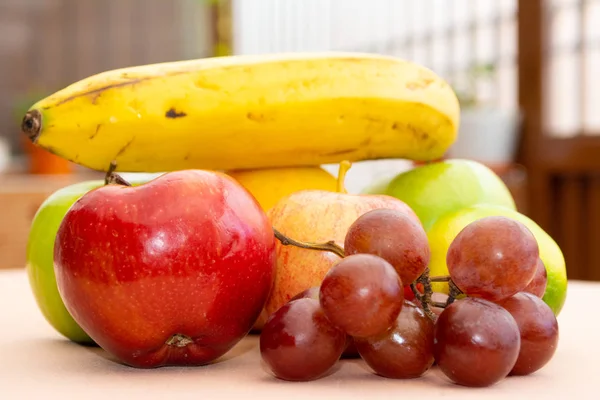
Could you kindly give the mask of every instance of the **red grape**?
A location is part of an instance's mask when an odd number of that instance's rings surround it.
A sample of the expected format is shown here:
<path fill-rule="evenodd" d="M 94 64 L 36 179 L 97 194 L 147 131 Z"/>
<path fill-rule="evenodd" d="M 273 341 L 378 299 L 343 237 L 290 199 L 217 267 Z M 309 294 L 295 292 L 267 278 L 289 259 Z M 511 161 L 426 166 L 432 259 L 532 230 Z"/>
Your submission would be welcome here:
<path fill-rule="evenodd" d="M 335 325 L 353 337 L 362 337 L 371 336 L 382 332 L 391 326 L 401 310 L 404 298 L 403 286 L 400 278 L 392 266 L 382 258 L 368 254 L 356 254 L 344 257 L 328 271 L 321 284 L 319 297 L 321 306 L 328 319 Z"/>
<path fill-rule="evenodd" d="M 349 335 L 347 335 L 345 348 L 342 354 L 341 358 L 355 358 L 359 357 L 358 353 L 354 344 L 353 338 Z M 318 287 L 312 287 L 303 291 L 299 293 L 290 300 L 291 301 L 302 298 L 311 298 L 319 301 L 319 292 L 320 288 Z"/>
<path fill-rule="evenodd" d="M 376 209 L 367 212 L 357 218 L 348 230 L 345 238 L 344 249 L 347 255 L 362 253 L 372 254 L 382 257 L 393 266 L 404 284 L 408 285 L 417 279 L 424 271 L 430 260 L 430 250 L 427 235 L 421 224 L 416 223 L 413 218 L 399 210 L 385 209 Z"/>
<path fill-rule="evenodd" d="M 427 317 L 423 310 L 411 302 L 405 300 L 402 309 L 392 328 L 379 335 L 354 340 L 361 357 L 379 375 L 390 378 L 401 379 L 416 378 L 425 373 L 432 365 L 434 361 L 433 354 L 433 339 L 434 325 L 431 319 Z"/>
<path fill-rule="evenodd" d="M 346 345 L 341 357 L 344 358 L 356 358 L 359 356 L 354 343 L 353 339 L 350 335 L 346 335 Z M 302 298 L 311 298 L 319 301 L 319 293 L 320 287 L 316 286 L 307 289 L 299 293 L 290 300 L 291 301 Z"/>
<path fill-rule="evenodd" d="M 346 334 L 331 324 L 325 316 L 317 300 L 309 298 L 302 298 L 287 303 L 268 317 L 260 336 L 260 350 L 262 358 L 273 374 L 280 379 L 294 381 L 304 381 L 317 379 L 329 372 L 339 359 L 346 345 Z"/>
<path fill-rule="evenodd" d="M 540 258 L 538 258 L 536 270 L 534 277 L 523 291 L 531 293 L 540 298 L 544 296 L 547 284 L 547 271 L 543 262 Z"/>
<path fill-rule="evenodd" d="M 521 292 L 499 303 L 504 308 L 511 313 L 519 328 L 521 337 L 521 344 L 518 358 L 510 374 L 515 375 L 528 375 L 540 369 L 550 361 L 556 351 L 559 334 L 558 323 L 554 314 L 549 306 L 540 298 L 530 293 Z"/>
<path fill-rule="evenodd" d="M 466 386 L 480 387 L 493 385 L 508 375 L 515 364 L 519 355 L 520 343 L 520 335 L 517 323 L 510 313 L 499 305 L 483 299 L 467 297 L 453 302 L 440 314 L 436 322 L 434 332 L 434 357 L 442 372 L 453 381 L 458 384 Z"/>
<path fill-rule="evenodd" d="M 455 237 L 447 252 L 447 264 L 449 273 L 456 286 L 469 296 L 482 298 L 492 301 L 497 301 L 507 298 L 524 289 L 534 277 L 536 271 L 539 252 L 537 241 L 529 229 L 521 223 L 509 218 L 498 216 L 492 216 L 480 219 L 468 225 Z"/>

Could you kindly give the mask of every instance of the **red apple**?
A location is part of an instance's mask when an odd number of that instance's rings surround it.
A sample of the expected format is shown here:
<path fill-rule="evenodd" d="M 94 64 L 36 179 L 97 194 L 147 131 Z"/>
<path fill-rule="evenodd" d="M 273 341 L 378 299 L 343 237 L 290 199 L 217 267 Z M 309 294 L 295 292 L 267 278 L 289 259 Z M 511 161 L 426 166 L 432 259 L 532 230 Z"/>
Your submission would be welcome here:
<path fill-rule="evenodd" d="M 264 306 L 273 283 L 275 268 L 275 240 L 271 224 L 255 199 L 233 179 L 218 172 L 195 170 L 169 172 L 138 187 L 109 185 L 90 191 L 71 207 L 60 226 L 55 244 L 55 268 L 58 288 L 65 305 L 76 321 L 98 345 L 124 363 L 136 367 L 155 367 L 167 365 L 202 365 L 213 361 L 226 353 L 249 332 Z"/>
<path fill-rule="evenodd" d="M 351 224 L 360 216 L 368 211 L 379 208 L 397 209 L 409 215 L 417 224 L 422 225 L 417 216 L 411 208 L 402 201 L 388 195 L 363 195 L 315 190 L 303 190 L 292 194 L 282 199 L 273 207 L 267 213 L 274 228 L 289 238 L 299 241 L 323 243 L 333 240 L 343 248 L 345 236 Z M 334 263 L 339 260 L 338 256 L 330 252 L 299 248 L 291 245 L 283 246 L 279 241 L 276 245 L 277 263 L 275 283 L 261 319 L 273 313 L 297 294 L 311 287 L 319 286 L 325 275 Z M 255 328 L 260 328 L 260 319 Z"/>

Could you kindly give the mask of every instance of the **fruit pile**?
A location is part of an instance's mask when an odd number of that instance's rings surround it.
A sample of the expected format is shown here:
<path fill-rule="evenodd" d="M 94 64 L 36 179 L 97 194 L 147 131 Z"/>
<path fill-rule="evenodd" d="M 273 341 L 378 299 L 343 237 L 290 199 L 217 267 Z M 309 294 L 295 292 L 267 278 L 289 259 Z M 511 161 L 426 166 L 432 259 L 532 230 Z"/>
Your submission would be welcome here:
<path fill-rule="evenodd" d="M 349 229 L 345 239 L 346 255 L 328 271 L 320 286 L 301 292 L 269 317 L 260 335 L 260 348 L 262 356 L 274 375 L 284 380 L 311 380 L 320 378 L 330 372 L 351 343 L 364 361 L 380 376 L 397 379 L 416 378 L 425 373 L 435 362 L 446 376 L 456 383 L 467 386 L 489 386 L 510 375 L 528 375 L 542 368 L 554 355 L 558 340 L 558 323 L 550 307 L 540 299 L 546 285 L 545 269 L 540 261 L 538 245 L 532 233 L 520 222 L 504 217 L 485 217 L 470 224 L 452 241 L 448 255 L 449 276 L 429 278 L 427 268 L 429 253 L 425 231 L 406 214 L 396 210 L 378 209 L 362 214 Z M 450 294 L 445 302 L 434 301 L 431 286 L 433 280 L 448 282 Z M 406 284 L 411 287 L 414 300 L 407 300 L 403 291 Z M 326 246 L 311 246 L 316 250 L 323 250 Z M 423 292 L 417 288 L 417 282 L 422 284 Z"/>
<path fill-rule="evenodd" d="M 58 190 L 42 204 L 33 221 L 27 249 L 27 269 L 34 295 L 43 315 L 58 332 L 77 343 L 98 345 L 124 364 L 141 368 L 175 365 L 205 365 L 216 361 L 252 331 L 260 335 L 260 353 L 275 376 L 289 380 L 313 380 L 328 374 L 342 357 L 359 355 L 377 374 L 390 378 L 418 378 L 435 364 L 454 382 L 471 386 L 488 386 L 511 374 L 529 374 L 544 366 L 553 355 L 558 335 L 556 320 L 566 298 L 566 267 L 559 246 L 536 223 L 517 211 L 508 187 L 488 167 L 470 160 L 440 160 L 456 138 L 460 111 L 456 96 L 444 80 L 422 66 L 395 58 L 370 54 L 339 53 L 223 57 L 125 68 L 88 77 L 34 104 L 23 118 L 22 131 L 38 146 L 82 166 L 107 173 L 105 180 L 84 182 Z M 351 195 L 344 187 L 350 163 L 393 158 L 427 162 Z M 152 179 L 124 179 L 122 172 L 160 172 Z M 337 178 L 324 169 L 323 164 L 340 164 Z"/>

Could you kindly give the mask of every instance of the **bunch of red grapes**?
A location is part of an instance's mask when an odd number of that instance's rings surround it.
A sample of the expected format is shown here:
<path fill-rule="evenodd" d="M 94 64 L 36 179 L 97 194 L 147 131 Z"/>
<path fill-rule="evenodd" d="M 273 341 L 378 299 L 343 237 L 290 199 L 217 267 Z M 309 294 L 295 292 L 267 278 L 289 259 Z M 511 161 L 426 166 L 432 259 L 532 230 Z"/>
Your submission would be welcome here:
<path fill-rule="evenodd" d="M 546 286 L 546 271 L 534 236 L 521 222 L 503 217 L 485 217 L 469 224 L 455 237 L 447 253 L 448 277 L 428 277 L 430 253 L 426 234 L 422 226 L 400 211 L 381 209 L 368 212 L 357 219 L 347 232 L 344 245 L 345 256 L 330 269 L 319 287 L 311 288 L 297 295 L 269 317 L 261 333 L 260 348 L 262 358 L 275 376 L 285 380 L 302 381 L 318 379 L 329 374 L 351 345 L 376 374 L 393 379 L 419 378 L 435 364 L 452 381 L 461 385 L 477 387 L 490 386 L 511 375 L 528 375 L 542 368 L 554 355 L 558 339 L 558 325 L 554 313 L 542 299 Z M 451 287 L 450 294 L 444 303 L 432 300 L 431 281 L 447 281 Z"/>

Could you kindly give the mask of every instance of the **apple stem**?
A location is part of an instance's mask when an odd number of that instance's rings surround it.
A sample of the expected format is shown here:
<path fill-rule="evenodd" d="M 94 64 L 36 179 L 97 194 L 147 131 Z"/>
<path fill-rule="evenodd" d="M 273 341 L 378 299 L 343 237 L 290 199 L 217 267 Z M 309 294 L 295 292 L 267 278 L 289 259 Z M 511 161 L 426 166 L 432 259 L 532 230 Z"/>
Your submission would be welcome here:
<path fill-rule="evenodd" d="M 333 240 L 323 243 L 315 243 L 303 242 L 292 239 L 286 236 L 277 230 L 278 229 L 273 228 L 274 233 L 276 238 L 285 246 L 290 245 L 302 248 L 314 250 L 327 251 L 331 252 L 337 255 L 342 258 L 346 256 L 343 248 L 336 244 Z"/>
<path fill-rule="evenodd" d="M 347 193 L 347 190 L 345 188 L 345 178 L 348 171 L 351 168 L 352 164 L 351 162 L 347 160 L 343 160 L 339 165 L 337 183 L 337 192 L 340 193 Z"/>
<path fill-rule="evenodd" d="M 105 177 L 105 185 L 114 184 L 116 184 L 126 186 L 132 186 L 128 181 L 123 178 L 118 174 L 114 172 L 116 170 L 117 164 L 115 160 L 113 160 L 110 164 L 106 174 Z"/>
<path fill-rule="evenodd" d="M 430 277 L 430 282 L 434 283 L 441 282 L 449 282 L 451 278 L 450 277 L 449 275 L 443 275 L 445 276 L 440 276 Z"/>

